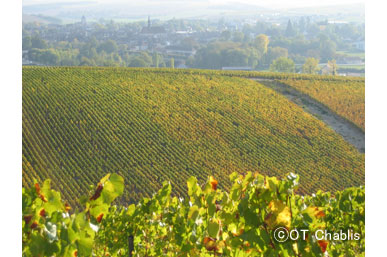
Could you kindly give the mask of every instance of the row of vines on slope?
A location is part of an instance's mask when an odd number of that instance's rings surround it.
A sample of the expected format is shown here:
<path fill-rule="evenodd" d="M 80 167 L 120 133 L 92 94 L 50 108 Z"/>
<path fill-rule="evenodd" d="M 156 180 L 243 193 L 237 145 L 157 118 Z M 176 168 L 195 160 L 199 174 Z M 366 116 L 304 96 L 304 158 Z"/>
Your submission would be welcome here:
<path fill-rule="evenodd" d="M 23 71 L 23 186 L 32 185 L 34 177 L 40 182 L 46 178 L 52 178 L 54 188 L 58 189 L 71 204 L 89 189 L 86 185 L 96 183 L 101 176 L 110 170 L 124 176 L 128 190 L 119 200 L 126 203 L 138 201 L 161 187 L 162 181 L 170 180 L 175 189 L 174 194 L 186 196 L 185 182 L 192 174 L 202 181 L 210 174 L 217 176 L 225 189 L 229 189 L 231 185 L 225 177 L 232 171 L 254 170 L 270 176 L 281 176 L 288 172 L 295 171 L 301 175 L 301 193 L 310 193 L 320 189 L 334 191 L 364 184 L 364 157 L 324 124 L 306 113 L 300 108 L 272 90 L 247 79 L 215 75 L 196 75 L 173 72 L 160 73 L 147 69 L 101 68 L 61 68 L 25 67 Z"/>
<path fill-rule="evenodd" d="M 334 112 L 350 121 L 364 131 L 365 129 L 365 83 L 360 81 L 335 81 L 307 80 L 301 80 L 287 79 L 280 81 L 292 87 L 322 103 Z"/>
<path fill-rule="evenodd" d="M 366 78 L 362 77 L 350 77 L 327 75 L 304 74 L 292 73 L 286 73 L 254 71 L 222 70 L 193 69 L 181 69 L 159 68 L 126 68 L 132 71 L 139 71 L 145 73 L 170 74 L 180 74 L 193 75 L 216 76 L 228 76 L 232 77 L 253 78 L 260 78 L 280 80 L 282 79 L 305 80 L 335 81 L 350 82 L 364 82 Z M 120 71 L 123 67 L 109 67 L 109 69 Z M 81 67 L 84 69 L 95 69 L 99 67 Z M 72 69 L 70 66 L 68 69 Z M 106 68 L 98 68 L 100 69 L 104 69 Z M 27 68 L 29 66 L 24 66 Z"/>

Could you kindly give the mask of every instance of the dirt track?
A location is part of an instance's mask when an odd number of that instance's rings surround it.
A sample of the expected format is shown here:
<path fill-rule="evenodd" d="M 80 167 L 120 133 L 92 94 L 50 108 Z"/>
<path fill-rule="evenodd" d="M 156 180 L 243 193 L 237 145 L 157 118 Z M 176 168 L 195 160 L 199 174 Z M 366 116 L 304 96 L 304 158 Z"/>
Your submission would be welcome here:
<path fill-rule="evenodd" d="M 356 147 L 361 153 L 365 153 L 365 133 L 359 128 L 347 120 L 338 115 L 322 104 L 308 96 L 291 87 L 287 85 L 271 79 L 257 78 L 251 78 L 257 81 L 261 84 L 270 88 L 285 96 L 291 101 L 295 103 L 301 107 L 306 111 L 324 122 L 330 127 L 344 138 L 348 142 Z"/>

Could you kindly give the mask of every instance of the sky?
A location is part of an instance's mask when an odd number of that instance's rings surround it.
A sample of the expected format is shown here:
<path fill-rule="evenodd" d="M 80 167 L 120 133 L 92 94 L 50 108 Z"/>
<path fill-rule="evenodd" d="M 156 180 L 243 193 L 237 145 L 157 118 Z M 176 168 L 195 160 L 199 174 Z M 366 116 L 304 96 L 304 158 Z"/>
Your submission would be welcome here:
<path fill-rule="evenodd" d="M 224 4 L 238 3 L 251 4 L 259 6 L 263 6 L 271 7 L 275 6 L 283 8 L 300 7 L 304 7 L 323 6 L 347 4 L 358 3 L 364 3 L 364 1 L 358 0 L 294 0 L 141 0 L 142 4 L 147 1 L 150 5 L 153 2 L 173 2 L 177 4 L 183 4 L 188 2 L 192 4 L 196 3 L 201 4 L 215 5 Z M 79 2 L 84 0 L 22 0 L 23 5 L 53 3 L 58 2 L 62 3 L 69 2 Z M 85 0 L 88 1 L 103 3 L 121 3 L 140 2 L 137 0 Z"/>

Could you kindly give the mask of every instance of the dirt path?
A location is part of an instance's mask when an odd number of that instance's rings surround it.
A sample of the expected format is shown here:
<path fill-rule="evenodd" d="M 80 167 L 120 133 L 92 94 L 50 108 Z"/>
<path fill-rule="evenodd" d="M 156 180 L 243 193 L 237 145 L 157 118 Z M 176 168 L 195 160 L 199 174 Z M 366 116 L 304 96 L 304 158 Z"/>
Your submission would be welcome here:
<path fill-rule="evenodd" d="M 250 78 L 252 79 L 259 82 L 259 83 L 272 89 L 285 96 L 291 101 L 295 103 L 301 107 L 306 111 L 324 122 L 344 138 L 348 142 L 353 145 L 357 148 L 359 152 L 364 153 L 365 151 L 365 133 L 359 128 L 345 119 L 336 114 L 326 107 L 320 103 L 310 97 L 287 85 L 271 79 L 257 78 Z"/>

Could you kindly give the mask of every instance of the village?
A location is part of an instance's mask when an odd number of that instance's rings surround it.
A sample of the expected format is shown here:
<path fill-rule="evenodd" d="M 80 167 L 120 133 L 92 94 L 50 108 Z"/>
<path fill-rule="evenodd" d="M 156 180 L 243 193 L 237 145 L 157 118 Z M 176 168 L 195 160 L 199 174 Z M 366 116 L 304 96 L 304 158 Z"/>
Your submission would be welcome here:
<path fill-rule="evenodd" d="M 79 22 L 67 24 L 28 22 L 23 22 L 23 65 L 61 65 L 122 66 L 168 67 L 173 63 L 174 68 L 207 68 L 239 70 L 269 70 L 273 60 L 280 57 L 289 58 L 294 62 L 294 72 L 302 72 L 302 66 L 308 56 L 319 60 L 319 73 L 324 74 L 333 73 L 328 61 L 335 60 L 338 75 L 347 76 L 364 76 L 364 35 L 361 30 L 362 24 L 351 24 L 345 21 L 325 20 L 321 16 L 293 17 L 287 17 L 271 15 L 253 19 L 234 20 L 230 19 L 208 20 L 170 20 L 166 21 L 154 20 L 149 16 L 144 21 L 128 23 L 101 20 L 89 22 L 84 15 Z M 226 50 L 233 56 L 231 60 L 222 60 L 210 67 L 202 67 L 197 59 L 212 46 L 214 42 L 218 44 L 215 48 Z M 269 42 L 266 51 L 256 54 L 248 50 L 258 35 L 266 35 Z M 346 30 L 359 30 L 358 36 L 346 37 Z M 36 47 L 31 43 L 41 41 Z M 106 42 L 112 46 L 103 47 Z M 46 60 L 38 56 L 46 56 Z M 41 49 L 37 53 L 34 49 Z M 325 41 L 318 45 L 321 40 Z"/>

